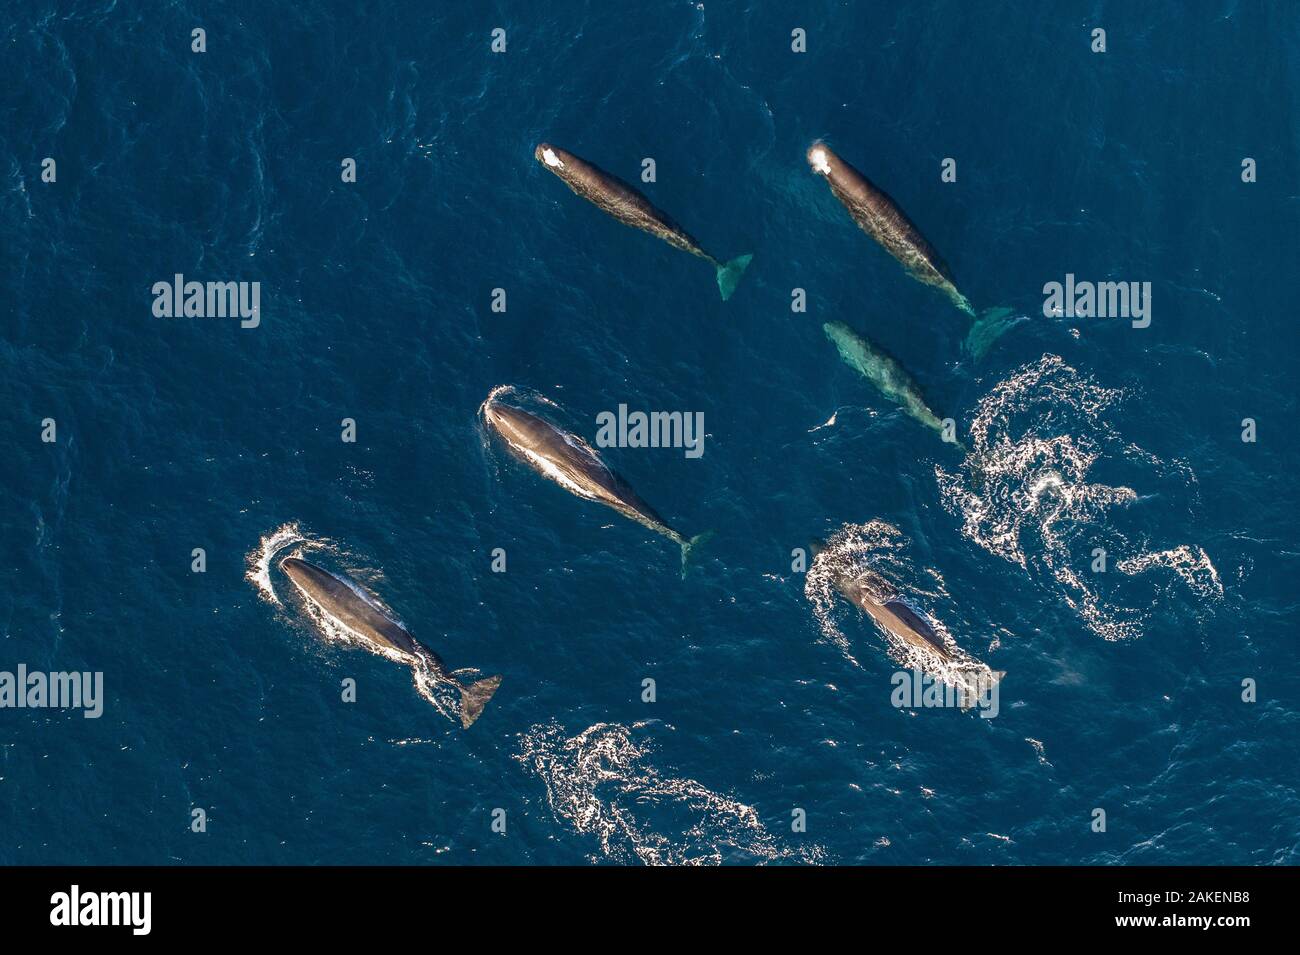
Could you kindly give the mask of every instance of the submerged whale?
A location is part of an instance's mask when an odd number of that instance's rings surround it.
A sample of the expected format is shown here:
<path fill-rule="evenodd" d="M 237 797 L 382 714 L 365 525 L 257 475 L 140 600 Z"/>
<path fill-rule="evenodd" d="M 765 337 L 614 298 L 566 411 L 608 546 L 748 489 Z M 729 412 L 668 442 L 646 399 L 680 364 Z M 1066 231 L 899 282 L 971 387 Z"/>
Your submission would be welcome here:
<path fill-rule="evenodd" d="M 651 234 L 677 248 L 704 259 L 714 265 L 719 290 L 724 301 L 730 298 L 753 256 L 748 254 L 723 262 L 714 257 L 668 215 L 655 207 L 648 199 L 630 184 L 565 150 L 547 143 L 540 143 L 535 150 L 535 157 L 542 165 L 561 179 L 578 195 L 591 202 L 618 221 Z"/>
<path fill-rule="evenodd" d="M 873 343 L 858 334 L 841 321 L 823 324 L 824 333 L 836 346 L 843 360 L 870 381 L 886 398 L 902 407 L 907 414 L 927 427 L 942 434 L 944 424 L 927 405 L 918 384 L 897 361 Z M 963 446 L 954 440 L 959 450 Z"/>
<path fill-rule="evenodd" d="M 598 453 L 579 438 L 559 428 L 537 415 L 503 403 L 490 396 L 481 408 L 485 422 L 507 445 L 512 451 L 536 471 L 577 496 L 603 504 L 678 544 L 681 549 L 683 577 L 691 550 L 711 535 L 702 534 L 688 540 L 670 526 L 619 476 L 606 465 Z"/>
<path fill-rule="evenodd" d="M 303 595 L 355 634 L 382 648 L 394 650 L 424 662 L 437 680 L 455 687 L 461 692 L 461 724 L 467 729 L 480 715 L 484 707 L 501 683 L 502 677 L 497 675 L 466 685 L 455 678 L 437 654 L 420 643 L 399 624 L 391 619 L 368 601 L 345 580 L 303 559 L 291 557 L 280 561 L 280 567 Z"/>

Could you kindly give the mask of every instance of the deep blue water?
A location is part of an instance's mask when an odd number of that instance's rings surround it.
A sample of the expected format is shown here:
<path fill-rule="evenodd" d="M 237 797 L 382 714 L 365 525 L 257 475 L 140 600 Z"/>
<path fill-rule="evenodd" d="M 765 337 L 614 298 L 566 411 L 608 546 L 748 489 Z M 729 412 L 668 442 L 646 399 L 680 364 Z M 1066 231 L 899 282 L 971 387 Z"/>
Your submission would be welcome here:
<path fill-rule="evenodd" d="M 105 713 L 0 708 L 0 863 L 557 863 L 701 860 L 854 863 L 1293 863 L 1300 852 L 1300 649 L 1297 645 L 1296 259 L 1300 233 L 1300 8 L 1289 2 L 781 4 L 67 3 L 9 1 L 0 20 L 6 80 L 0 87 L 0 667 L 104 672 Z M 476 409 L 502 383 L 556 403 L 555 417 L 590 441 L 604 409 L 703 411 L 709 437 L 698 461 L 670 449 L 610 449 L 605 456 L 675 527 L 716 533 L 683 582 L 675 545 L 530 473 L 485 436 Z M 841 600 L 819 610 L 790 551 L 840 531 L 976 658 L 1005 672 L 999 717 L 892 707 L 885 637 Z M 361 581 L 450 664 L 506 677 L 481 720 L 466 732 L 399 664 L 327 638 L 272 571 L 273 599 L 248 574 L 273 538 Z M 803 159 L 819 136 L 893 195 L 943 254 L 971 301 L 1029 315 L 977 363 L 961 355 L 967 320 L 858 231 Z M 658 165 L 646 193 L 720 257 L 756 256 L 733 300 L 721 303 L 708 265 L 602 216 L 539 166 L 531 152 L 547 139 L 634 181 L 646 156 Z M 970 459 L 940 443 L 841 362 L 819 326 L 843 320 L 889 349 L 958 425 Z M 153 317 L 151 285 L 178 272 L 197 280 L 261 282 L 262 323 Z M 1152 282 L 1152 323 L 1042 317 L 1043 284 L 1065 277 Z M 190 52 L 191 28 L 207 29 L 207 53 Z M 790 52 L 792 28 L 808 31 L 808 53 Z M 1109 551 L 1108 573 L 1091 573 L 1094 547 Z M 507 29 L 506 53 L 489 52 L 492 28 Z M 1107 52 L 1089 51 L 1092 28 L 1107 29 Z M 357 159 L 358 182 L 341 182 L 342 158 Z M 1241 182 L 1242 158 L 1257 160 L 1258 182 Z M 806 289 L 808 312 L 791 312 L 791 289 Z M 957 183 L 940 181 L 943 158 L 957 159 Z M 207 573 L 190 572 L 194 547 L 207 550 Z M 57 442 L 40 442 L 43 418 L 56 419 Z M 191 832 L 192 808 L 207 811 L 207 832 Z"/>

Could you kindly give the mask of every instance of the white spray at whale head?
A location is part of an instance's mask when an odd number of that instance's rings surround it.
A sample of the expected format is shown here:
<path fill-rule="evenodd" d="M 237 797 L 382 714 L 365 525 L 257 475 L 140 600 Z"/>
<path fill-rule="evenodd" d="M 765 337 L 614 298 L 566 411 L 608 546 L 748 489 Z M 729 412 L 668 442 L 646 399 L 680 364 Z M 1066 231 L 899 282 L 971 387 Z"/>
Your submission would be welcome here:
<path fill-rule="evenodd" d="M 817 174 L 826 175 L 831 174 L 830 157 L 830 150 L 820 141 L 813 144 L 807 152 L 807 159 L 812 170 Z"/>
<path fill-rule="evenodd" d="M 540 143 L 535 150 L 535 156 L 542 162 L 553 169 L 564 168 L 564 163 L 550 145 L 546 143 Z"/>

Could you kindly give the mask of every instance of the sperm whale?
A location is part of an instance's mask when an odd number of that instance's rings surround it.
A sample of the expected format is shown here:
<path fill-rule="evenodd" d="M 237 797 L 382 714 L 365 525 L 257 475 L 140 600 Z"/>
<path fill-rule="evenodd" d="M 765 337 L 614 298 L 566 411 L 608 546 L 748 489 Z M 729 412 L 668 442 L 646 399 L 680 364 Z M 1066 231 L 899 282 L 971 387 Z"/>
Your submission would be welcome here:
<path fill-rule="evenodd" d="M 912 278 L 943 293 L 953 305 L 973 319 L 977 314 L 968 299 L 958 290 L 948 265 L 897 202 L 823 142 L 817 141 L 808 149 L 806 158 L 812 171 L 826 180 L 833 194 L 845 208 L 855 223 L 900 263 Z M 999 307 L 985 310 L 969 329 L 963 347 L 978 360 L 997 338 L 1022 319 L 1015 316 L 1012 308 Z"/>
<path fill-rule="evenodd" d="M 543 142 L 535 148 L 535 157 L 542 165 L 561 179 L 578 195 L 591 202 L 618 221 L 651 234 L 677 248 L 704 259 L 714 266 L 719 290 L 724 301 L 730 298 L 753 257 L 750 253 L 722 262 L 703 249 L 700 244 L 668 215 L 653 205 L 643 194 L 626 182 L 591 163 L 559 147 Z"/>
<path fill-rule="evenodd" d="M 710 535 L 704 534 L 688 539 L 668 525 L 629 485 L 606 464 L 597 452 L 580 439 L 538 416 L 489 397 L 481 410 L 485 422 L 507 445 L 514 453 L 536 471 L 577 496 L 603 504 L 678 544 L 682 554 L 682 572 L 684 577 L 690 552 Z"/>
<path fill-rule="evenodd" d="M 280 567 L 303 595 L 356 635 L 380 647 L 396 651 L 423 661 L 437 680 L 457 688 L 461 695 L 461 718 L 463 727 L 468 728 L 480 715 L 503 679 L 499 674 L 467 685 L 461 682 L 451 673 L 438 655 L 418 641 L 399 624 L 362 597 L 352 584 L 318 566 L 300 558 L 290 557 L 280 561 Z"/>
<path fill-rule="evenodd" d="M 836 346 L 843 360 L 870 381 L 886 398 L 900 406 L 910 416 L 928 428 L 943 435 L 944 423 L 928 406 L 918 384 L 897 360 L 841 322 L 824 323 L 823 329 L 826 335 Z M 954 440 L 959 450 L 963 446 Z"/>

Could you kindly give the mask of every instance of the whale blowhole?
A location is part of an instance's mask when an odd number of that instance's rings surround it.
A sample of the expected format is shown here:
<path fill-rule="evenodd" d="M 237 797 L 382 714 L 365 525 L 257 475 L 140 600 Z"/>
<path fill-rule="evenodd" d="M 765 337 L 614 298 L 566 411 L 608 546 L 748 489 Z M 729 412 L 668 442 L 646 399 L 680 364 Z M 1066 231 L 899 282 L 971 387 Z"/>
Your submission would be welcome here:
<path fill-rule="evenodd" d="M 550 148 L 543 149 L 543 159 L 548 166 L 561 168 L 565 165 Z"/>
<path fill-rule="evenodd" d="M 816 146 L 809 151 L 809 161 L 815 172 L 826 175 L 830 175 L 831 169 L 825 149 L 819 146 Z"/>

